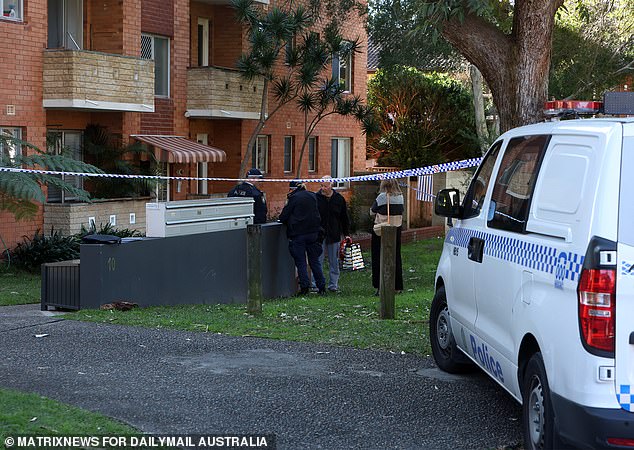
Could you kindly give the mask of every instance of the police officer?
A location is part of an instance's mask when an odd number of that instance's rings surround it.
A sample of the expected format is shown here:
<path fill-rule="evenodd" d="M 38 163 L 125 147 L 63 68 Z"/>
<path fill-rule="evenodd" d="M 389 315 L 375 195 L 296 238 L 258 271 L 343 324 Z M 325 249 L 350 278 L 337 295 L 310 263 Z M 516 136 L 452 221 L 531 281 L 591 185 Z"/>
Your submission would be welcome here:
<path fill-rule="evenodd" d="M 251 181 L 245 181 L 237 185 L 228 193 L 228 197 L 250 197 L 254 199 L 254 224 L 261 224 L 266 222 L 267 214 L 267 209 L 265 193 L 258 188 L 259 182 L 257 182 L 263 178 L 262 172 L 256 168 L 252 168 L 247 173 L 247 178 Z"/>
<path fill-rule="evenodd" d="M 304 295 L 309 292 L 310 280 L 308 275 L 306 259 L 307 259 L 313 273 L 319 293 L 325 295 L 325 280 L 319 258 L 322 252 L 321 222 L 315 193 L 306 190 L 304 184 L 292 181 L 289 188 L 288 201 L 280 215 L 279 220 L 286 225 L 289 242 L 289 251 L 295 262 L 298 274 L 300 287 L 299 295 Z"/>

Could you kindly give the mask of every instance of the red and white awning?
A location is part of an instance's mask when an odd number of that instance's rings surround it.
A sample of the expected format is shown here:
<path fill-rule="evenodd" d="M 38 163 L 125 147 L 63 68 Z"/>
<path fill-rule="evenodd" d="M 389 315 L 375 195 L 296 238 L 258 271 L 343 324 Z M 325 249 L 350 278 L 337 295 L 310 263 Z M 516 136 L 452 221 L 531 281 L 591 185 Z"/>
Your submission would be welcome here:
<path fill-rule="evenodd" d="M 223 150 L 186 139 L 185 137 L 179 136 L 147 135 L 132 135 L 133 138 L 139 141 L 153 146 L 157 149 L 163 150 L 160 152 L 156 152 L 157 159 L 162 162 L 177 163 L 181 163 L 224 162 L 226 161 L 226 154 Z"/>

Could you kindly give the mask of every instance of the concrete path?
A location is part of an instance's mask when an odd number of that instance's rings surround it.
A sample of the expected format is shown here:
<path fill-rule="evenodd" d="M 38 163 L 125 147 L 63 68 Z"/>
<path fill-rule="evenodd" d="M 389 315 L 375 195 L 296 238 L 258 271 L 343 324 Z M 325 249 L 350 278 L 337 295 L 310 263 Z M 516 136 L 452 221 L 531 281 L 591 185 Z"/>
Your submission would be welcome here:
<path fill-rule="evenodd" d="M 435 368 L 431 359 L 414 356 L 254 338 L 241 338 L 212 334 L 149 329 L 77 322 L 62 319 L 54 313 L 42 313 L 37 305 L 0 307 L 0 386 L 33 392 L 119 419 L 145 432 L 167 434 L 276 433 L 279 449 L 492 449 L 515 445 L 521 441 L 520 419 L 521 408 L 506 392 L 481 373 L 458 377 L 445 374 Z"/>

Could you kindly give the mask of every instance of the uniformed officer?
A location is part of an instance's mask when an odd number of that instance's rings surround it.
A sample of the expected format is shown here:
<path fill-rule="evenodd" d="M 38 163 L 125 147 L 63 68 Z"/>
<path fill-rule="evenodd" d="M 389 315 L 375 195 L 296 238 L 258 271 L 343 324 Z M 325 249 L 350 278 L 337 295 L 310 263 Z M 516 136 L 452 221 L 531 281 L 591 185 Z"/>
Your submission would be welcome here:
<path fill-rule="evenodd" d="M 250 197 L 254 199 L 254 224 L 261 224 L 266 222 L 267 212 L 266 198 L 265 193 L 258 188 L 259 182 L 257 182 L 263 178 L 262 172 L 256 168 L 252 168 L 247 173 L 247 177 L 250 181 L 245 181 L 238 184 L 228 193 L 228 197 Z"/>

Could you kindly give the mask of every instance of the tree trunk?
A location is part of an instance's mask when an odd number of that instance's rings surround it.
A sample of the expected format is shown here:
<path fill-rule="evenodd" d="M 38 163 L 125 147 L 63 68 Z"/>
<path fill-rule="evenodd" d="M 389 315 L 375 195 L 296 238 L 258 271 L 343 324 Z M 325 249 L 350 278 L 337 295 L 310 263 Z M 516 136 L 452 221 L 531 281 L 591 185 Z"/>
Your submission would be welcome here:
<path fill-rule="evenodd" d="M 476 129 L 482 154 L 486 152 L 490 139 L 486 122 L 485 110 L 484 109 L 483 82 L 482 75 L 475 65 L 471 64 L 469 68 L 470 70 L 470 76 L 472 84 L 473 95 L 473 99 L 475 114 Z"/>
<path fill-rule="evenodd" d="M 515 3 L 513 29 L 511 35 L 506 35 L 493 25 L 482 18 L 468 13 L 461 22 L 458 18 L 452 18 L 443 24 L 442 34 L 460 53 L 480 70 L 492 92 L 494 102 L 499 112 L 501 132 L 515 127 L 537 122 L 542 119 L 543 105 L 547 98 L 549 68 L 551 56 L 552 36 L 556 11 L 564 0 L 517 0 Z"/>

